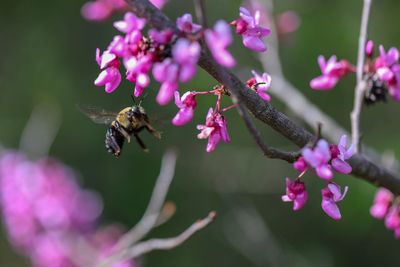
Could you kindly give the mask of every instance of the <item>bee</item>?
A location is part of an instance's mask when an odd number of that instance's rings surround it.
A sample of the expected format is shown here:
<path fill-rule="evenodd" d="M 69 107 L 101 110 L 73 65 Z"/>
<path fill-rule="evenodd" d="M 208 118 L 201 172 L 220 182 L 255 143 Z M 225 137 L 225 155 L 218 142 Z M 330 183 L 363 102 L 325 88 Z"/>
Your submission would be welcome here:
<path fill-rule="evenodd" d="M 159 132 L 152 126 L 145 110 L 140 104 L 135 106 L 127 107 L 118 112 L 113 112 L 92 107 L 78 107 L 81 111 L 96 123 L 103 124 L 108 124 L 109 126 L 106 132 L 105 145 L 107 151 L 117 157 L 121 156 L 122 148 L 126 139 L 129 143 L 133 134 L 137 142 L 144 152 L 148 152 L 148 149 L 139 136 L 139 134 L 142 130 L 146 130 L 159 140 L 161 137 L 161 133 Z"/>

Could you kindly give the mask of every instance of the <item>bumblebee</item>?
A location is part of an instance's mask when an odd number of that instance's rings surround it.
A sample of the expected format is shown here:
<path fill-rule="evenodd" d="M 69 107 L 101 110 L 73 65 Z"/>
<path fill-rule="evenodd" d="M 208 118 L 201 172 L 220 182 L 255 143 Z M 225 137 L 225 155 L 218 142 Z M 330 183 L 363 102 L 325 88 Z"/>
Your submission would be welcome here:
<path fill-rule="evenodd" d="M 149 119 L 143 107 L 139 105 L 134 105 L 130 107 L 127 107 L 118 112 L 111 112 L 106 110 L 90 107 L 79 107 L 80 110 L 96 123 L 105 124 L 110 124 L 106 132 L 105 145 L 107 151 L 117 157 L 120 156 L 125 141 L 126 139 L 129 144 L 132 134 L 145 153 L 149 151 L 146 146 L 140 138 L 138 134 L 145 129 L 155 137 L 159 139 L 161 138 L 161 133 L 156 130 L 151 124 Z"/>

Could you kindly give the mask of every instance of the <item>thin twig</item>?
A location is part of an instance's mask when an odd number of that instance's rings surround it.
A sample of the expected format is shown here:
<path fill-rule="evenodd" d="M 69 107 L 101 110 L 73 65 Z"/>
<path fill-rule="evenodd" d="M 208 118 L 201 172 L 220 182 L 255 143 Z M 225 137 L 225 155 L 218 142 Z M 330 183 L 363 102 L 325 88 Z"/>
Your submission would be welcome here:
<path fill-rule="evenodd" d="M 208 26 L 207 14 L 206 13 L 205 2 L 202 0 L 194 0 L 195 9 L 196 15 L 199 20 L 200 23 L 203 27 L 203 29 L 206 29 Z"/>
<path fill-rule="evenodd" d="M 372 0 L 363 0 L 363 8 L 361 22 L 360 30 L 358 51 L 357 70 L 357 83 L 355 88 L 354 105 L 353 109 L 350 116 L 351 117 L 352 141 L 356 149 L 356 153 L 360 152 L 360 137 L 361 139 L 360 130 L 360 120 L 364 97 L 365 91 L 367 87 L 367 83 L 363 77 L 363 72 L 365 57 L 365 46 L 367 39 L 368 24 L 371 4 Z"/>
<path fill-rule="evenodd" d="M 152 239 L 145 241 L 139 243 L 130 248 L 128 252 L 120 259 L 123 261 L 130 259 L 136 258 L 142 255 L 150 252 L 154 250 L 168 250 L 177 247 L 183 243 L 193 235 L 200 230 L 204 228 L 208 225 L 214 220 L 217 212 L 213 211 L 208 214 L 208 216 L 198 221 L 193 224 L 178 236 L 172 238 L 156 239 Z"/>
<path fill-rule="evenodd" d="M 256 143 L 263 152 L 264 155 L 270 158 L 277 158 L 282 159 L 291 163 L 295 161 L 299 156 L 299 152 L 288 152 L 273 148 L 271 148 L 263 141 L 260 133 L 253 122 L 248 113 L 247 109 L 243 103 L 239 101 L 239 91 L 235 88 L 233 84 L 229 78 L 225 73 L 224 68 L 211 59 L 213 65 L 221 79 L 222 82 L 231 93 L 232 100 L 234 104 L 238 104 L 237 107 L 238 112 L 245 124 L 250 134 Z M 199 19 L 202 23 L 206 23 L 205 18 L 206 18 L 205 11 L 204 6 L 205 8 L 204 0 L 194 0 L 195 4 L 196 13 Z M 207 45 L 202 46 L 205 54 L 210 55 Z M 202 24 L 203 28 L 205 28 L 207 24 Z"/>
<path fill-rule="evenodd" d="M 174 176 L 177 154 L 174 150 L 168 150 L 164 155 L 162 159 L 160 172 L 158 177 L 148 206 L 141 220 L 129 231 L 119 239 L 115 246 L 115 253 L 110 256 L 97 266 L 105 267 L 110 266 L 114 263 L 119 261 L 127 252 L 129 247 L 132 246 L 149 233 L 158 223 L 169 187 Z"/>
<path fill-rule="evenodd" d="M 232 85 L 232 90 L 236 90 L 238 98 L 256 118 L 268 125 L 293 143 L 300 147 L 304 147 L 308 143 L 315 138 L 310 132 L 296 124 L 284 114 L 280 112 L 270 103 L 263 101 L 254 91 L 250 90 L 234 75 L 225 69 L 222 70 L 224 75 L 219 75 L 219 71 L 216 69 L 210 56 L 202 53 L 198 64 L 207 72 L 219 82 L 222 83 L 224 76 L 228 77 Z M 362 155 L 355 155 L 349 160 L 353 170 L 352 174 L 377 186 L 381 186 L 390 190 L 396 194 L 400 194 L 400 178 L 395 175 L 383 167 L 378 165 Z M 174 23 L 163 13 L 152 5 L 146 0 L 125 0 L 137 16 L 146 18 L 150 25 L 158 29 L 163 29 L 168 28 L 179 34 L 179 31 Z"/>

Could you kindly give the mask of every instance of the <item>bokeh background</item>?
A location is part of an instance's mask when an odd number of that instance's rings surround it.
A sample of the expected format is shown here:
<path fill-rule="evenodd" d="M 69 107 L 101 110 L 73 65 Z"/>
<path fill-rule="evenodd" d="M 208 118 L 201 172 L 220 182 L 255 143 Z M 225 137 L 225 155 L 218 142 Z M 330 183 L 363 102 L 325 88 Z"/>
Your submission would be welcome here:
<path fill-rule="evenodd" d="M 172 103 L 164 108 L 155 103 L 155 90 L 151 90 L 144 103 L 149 115 L 161 121 L 154 125 L 163 132 L 163 140 L 157 140 L 146 134 L 141 135 L 152 152 L 145 155 L 135 143 L 127 145 L 121 158 L 116 160 L 104 150 L 105 126 L 94 124 L 77 110 L 76 105 L 92 105 L 114 110 L 131 105 L 130 92 L 132 88 L 126 82 L 110 95 L 92 84 L 99 71 L 94 59 L 95 47 L 104 48 L 116 33 L 110 22 L 92 23 L 85 21 L 79 13 L 84 0 L 59 1 L 44 0 L 37 2 L 22 0 L 0 2 L 0 93 L 0 143 L 6 148 L 18 148 L 24 128 L 33 110 L 39 106 L 60 114 L 60 128 L 48 154 L 78 170 L 84 187 L 99 191 L 104 201 L 103 223 L 119 222 L 129 227 L 139 220 L 146 206 L 157 175 L 162 154 L 168 147 L 176 147 L 180 153 L 175 178 L 168 196 L 177 206 L 177 213 L 170 222 L 155 230 L 150 236 L 167 237 L 176 235 L 195 220 L 216 209 L 219 219 L 180 247 L 170 251 L 157 251 L 144 256 L 144 266 L 392 266 L 399 266 L 400 256 L 398 252 L 400 245 L 382 223 L 368 215 L 375 188 L 361 180 L 337 175 L 336 182 L 350 187 L 347 197 L 340 205 L 343 217 L 338 223 L 325 215 L 320 208 L 320 189 L 323 183 L 309 173 L 306 177 L 310 198 L 305 208 L 297 213 L 292 212 L 291 205 L 281 201 L 280 197 L 284 191 L 284 177 L 296 175 L 289 164 L 279 161 L 266 159 L 255 145 L 234 110 L 227 114 L 232 143 L 222 144 L 211 155 L 205 152 L 206 141 L 197 139 L 196 124 L 203 123 L 208 107 L 216 102 L 213 96 L 200 97 L 194 121 L 185 127 L 171 127 L 169 120 L 177 110 Z M 300 29 L 287 38 L 280 49 L 285 75 L 307 96 L 345 127 L 349 128 L 349 112 L 351 107 L 355 77 L 344 78 L 334 90 L 324 93 L 313 91 L 308 86 L 309 80 L 320 73 L 315 59 L 320 54 L 337 56 L 355 62 L 362 1 L 282 0 L 275 2 L 277 13 L 289 9 L 297 11 L 302 21 Z M 387 103 L 364 109 L 362 121 L 365 142 L 381 152 L 390 150 L 397 154 L 400 150 L 398 116 L 400 106 L 391 100 Z M 387 47 L 400 45 L 400 37 L 397 26 L 400 2 L 396 0 L 384 0 L 373 3 L 369 37 Z M 237 0 L 206 1 L 210 20 L 221 18 L 231 21 L 236 18 L 241 1 Z M 30 266 L 28 261 L 13 251 L 6 238 L 4 230 L 0 230 L 0 266 Z M 241 72 L 243 68 L 261 69 L 254 55 L 242 48 L 241 40 L 237 38 L 232 50 L 240 65 L 235 71 Z M 200 69 L 199 74 L 191 83 L 181 86 L 182 90 L 208 90 L 216 82 Z M 265 141 L 273 146 L 291 149 L 292 145 L 266 126 L 258 123 Z M 172 18 L 193 10 L 191 1 L 171 0 L 164 10 Z M 273 99 L 271 103 L 295 118 L 279 101 Z M 150 87 L 157 89 L 156 82 Z M 114 20 L 122 15 L 116 14 Z"/>

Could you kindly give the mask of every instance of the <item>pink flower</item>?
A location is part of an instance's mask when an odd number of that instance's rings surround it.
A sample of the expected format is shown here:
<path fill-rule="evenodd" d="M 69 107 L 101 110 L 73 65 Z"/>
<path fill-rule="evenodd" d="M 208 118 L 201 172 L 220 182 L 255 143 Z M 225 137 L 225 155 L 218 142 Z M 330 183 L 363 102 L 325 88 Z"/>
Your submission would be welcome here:
<path fill-rule="evenodd" d="M 316 174 L 322 179 L 329 180 L 333 178 L 333 173 L 331 167 L 329 163 L 331 156 L 329 145 L 324 139 L 320 139 L 314 149 L 306 148 L 302 149 L 302 155 L 307 163 L 316 170 Z"/>
<path fill-rule="evenodd" d="M 296 211 L 302 208 L 305 204 L 308 198 L 308 194 L 305 187 L 305 184 L 299 180 L 292 181 L 288 178 L 286 178 L 286 195 L 282 195 L 282 201 L 287 202 L 293 202 L 293 210 Z"/>
<path fill-rule="evenodd" d="M 114 22 L 114 27 L 120 31 L 127 34 L 137 30 L 142 30 L 146 24 L 146 20 L 142 18 L 139 18 L 136 16 L 131 12 L 127 12 L 124 16 L 124 20 Z"/>
<path fill-rule="evenodd" d="M 329 183 L 328 183 L 327 187 L 322 189 L 321 191 L 322 195 L 322 201 L 321 206 L 325 213 L 329 216 L 335 220 L 340 220 L 341 218 L 341 214 L 339 209 L 336 203 L 342 201 L 345 196 L 349 187 L 346 186 L 343 193 L 341 193 L 341 189 L 340 186 L 335 183 L 331 182 Z"/>
<path fill-rule="evenodd" d="M 373 56 L 374 48 L 374 42 L 372 40 L 368 40 L 365 46 L 365 53 L 367 57 L 371 58 Z"/>
<path fill-rule="evenodd" d="M 304 172 L 308 167 L 308 165 L 304 158 L 305 157 L 300 156 L 293 164 L 293 166 L 296 170 L 300 172 Z"/>
<path fill-rule="evenodd" d="M 200 56 L 201 48 L 198 42 L 191 42 L 185 38 L 181 38 L 175 43 L 172 49 L 172 56 L 175 62 L 179 65 L 180 69 L 179 74 L 179 80 L 182 82 L 187 82 L 191 80 L 194 76 L 196 72 L 196 68 L 198 60 Z"/>
<path fill-rule="evenodd" d="M 201 30 L 202 26 L 198 24 L 193 23 L 192 15 L 187 13 L 182 16 L 177 18 L 176 24 L 179 30 L 180 30 L 186 33 L 195 33 Z"/>
<path fill-rule="evenodd" d="M 211 52 L 215 60 L 221 65 L 226 67 L 231 68 L 236 64 L 235 60 L 227 49 L 227 48 L 232 42 L 232 38 L 229 26 L 225 21 L 219 19 L 216 23 L 213 29 L 208 29 L 204 32 L 207 45 Z"/>
<path fill-rule="evenodd" d="M 127 8 L 127 6 L 124 0 L 98 0 L 94 1 L 88 2 L 83 5 L 81 9 L 81 13 L 84 18 L 90 21 L 101 21 L 105 20 L 112 15 L 113 12 L 118 10 L 122 10 Z"/>
<path fill-rule="evenodd" d="M 346 147 L 347 139 L 346 135 L 342 135 L 337 146 L 333 144 L 330 148 L 332 156 L 332 163 L 331 161 L 332 166 L 336 171 L 340 173 L 347 174 L 351 173 L 352 169 L 352 167 L 345 161 L 352 157 L 355 151 L 355 147 L 353 143 L 348 149 Z"/>
<path fill-rule="evenodd" d="M 214 112 L 212 108 L 210 108 L 207 115 L 205 125 L 197 125 L 197 129 L 201 131 L 197 136 L 200 139 L 204 139 L 208 138 L 208 142 L 206 150 L 208 152 L 212 152 L 216 147 L 221 140 L 222 140 L 226 143 L 230 142 L 230 138 L 227 131 L 227 122 L 225 118 L 218 112 Z"/>
<path fill-rule="evenodd" d="M 264 73 L 261 75 L 260 75 L 256 72 L 253 70 L 252 69 L 252 73 L 255 79 L 255 83 L 258 84 L 255 89 L 256 89 L 257 94 L 263 99 L 266 101 L 270 101 L 271 99 L 270 95 L 269 95 L 266 93 L 269 88 L 271 84 L 271 76 L 266 73 Z"/>
<path fill-rule="evenodd" d="M 294 32 L 299 28 L 301 24 L 301 20 L 299 16 L 296 12 L 292 10 L 288 10 L 280 14 L 276 17 L 276 22 L 277 30 L 279 34 L 288 34 Z"/>
<path fill-rule="evenodd" d="M 394 195 L 388 190 L 384 188 L 379 188 L 375 195 L 374 202 L 370 210 L 371 215 L 376 218 L 379 219 L 383 219 L 386 215 L 391 205 L 394 198 Z"/>
<path fill-rule="evenodd" d="M 270 34 L 270 30 L 259 26 L 260 17 L 260 13 L 257 9 L 253 17 L 251 14 L 246 8 L 240 6 L 240 18 L 232 22 L 231 24 L 236 27 L 236 33 L 243 36 L 243 42 L 244 46 L 248 48 L 257 52 L 263 52 L 267 49 L 265 43 L 260 39 Z"/>
<path fill-rule="evenodd" d="M 169 0 L 150 0 L 151 3 L 159 9 L 162 9 L 164 6 L 168 1 Z"/>
<path fill-rule="evenodd" d="M 100 51 L 98 48 L 96 51 L 96 60 L 102 71 L 93 83 L 97 86 L 105 86 L 105 92 L 109 93 L 113 92 L 119 85 L 121 81 L 121 75 L 118 68 L 120 64 L 118 60 L 116 55 L 106 50 L 100 57 Z"/>
<path fill-rule="evenodd" d="M 189 122 L 193 119 L 194 113 L 194 109 L 196 108 L 197 104 L 195 97 L 197 95 L 193 92 L 188 91 L 190 92 L 186 92 L 180 99 L 179 92 L 175 92 L 175 103 L 180 110 L 179 111 L 175 116 L 172 121 L 172 123 L 176 126 L 181 126 Z"/>
<path fill-rule="evenodd" d="M 338 62 L 336 56 L 331 56 L 327 62 L 323 56 L 319 56 L 318 61 L 322 74 L 322 75 L 315 78 L 311 80 L 310 85 L 311 88 L 317 90 L 327 90 L 331 89 L 336 85 L 340 78 L 346 75 L 354 69 L 349 62 L 345 60 L 342 60 Z"/>
<path fill-rule="evenodd" d="M 391 205 L 393 206 L 389 209 L 385 219 L 385 226 L 390 230 L 400 229 L 400 209 L 399 205 Z"/>

